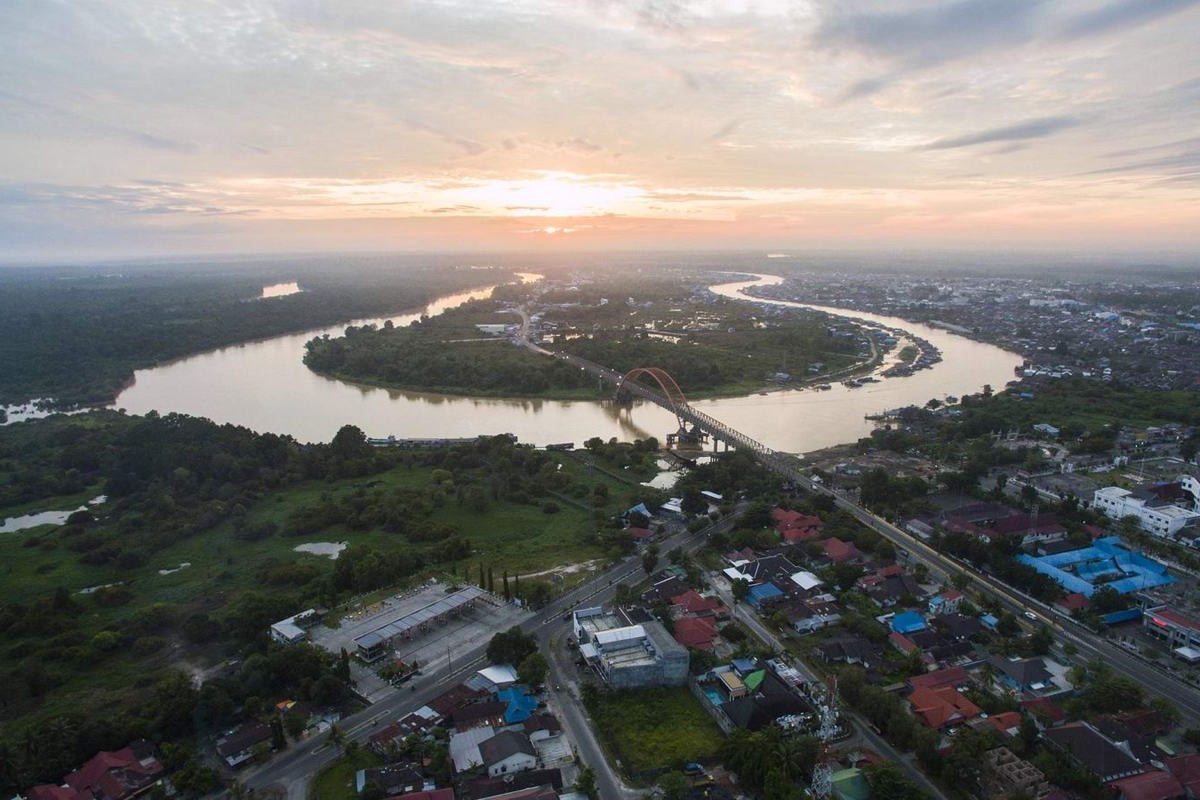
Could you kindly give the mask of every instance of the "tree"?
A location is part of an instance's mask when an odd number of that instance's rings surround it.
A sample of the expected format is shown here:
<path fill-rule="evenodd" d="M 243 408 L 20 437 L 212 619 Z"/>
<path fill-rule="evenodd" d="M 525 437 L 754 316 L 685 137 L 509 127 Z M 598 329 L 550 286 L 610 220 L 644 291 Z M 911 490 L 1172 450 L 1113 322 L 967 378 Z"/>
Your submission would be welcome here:
<path fill-rule="evenodd" d="M 658 554 L 656 550 L 652 548 L 648 548 L 642 555 L 642 566 L 647 575 L 652 574 L 658 562 Z"/>
<path fill-rule="evenodd" d="M 549 666 L 545 657 L 539 652 L 535 651 L 524 658 L 518 666 L 518 676 L 521 682 L 530 686 L 540 685 L 544 682 Z"/>
<path fill-rule="evenodd" d="M 272 749 L 276 751 L 280 751 L 286 748 L 287 742 L 284 732 L 284 728 L 283 723 L 278 714 L 273 714 L 270 720 L 270 724 Z"/>
<path fill-rule="evenodd" d="M 487 658 L 494 664 L 520 665 L 528 656 L 537 650 L 537 645 L 535 637 L 522 631 L 519 626 L 514 626 L 505 631 L 494 635 L 488 645 L 486 652 Z"/>
<path fill-rule="evenodd" d="M 340 727 L 334 722 L 330 727 L 327 737 L 327 743 L 332 747 L 342 748 L 345 742 L 345 737 Z"/>
<path fill-rule="evenodd" d="M 673 771 L 665 774 L 659 779 L 658 785 L 661 791 L 662 800 L 685 800 L 691 785 L 686 776 L 680 772 Z"/>
<path fill-rule="evenodd" d="M 746 579 L 740 578 L 732 580 L 731 587 L 732 595 L 735 601 L 743 601 L 749 596 L 750 590 L 750 583 Z"/>
<path fill-rule="evenodd" d="M 599 795 L 594 771 L 590 767 L 586 766 L 581 767 L 578 773 L 575 788 L 576 791 L 583 794 L 591 800 L 598 800 Z"/>

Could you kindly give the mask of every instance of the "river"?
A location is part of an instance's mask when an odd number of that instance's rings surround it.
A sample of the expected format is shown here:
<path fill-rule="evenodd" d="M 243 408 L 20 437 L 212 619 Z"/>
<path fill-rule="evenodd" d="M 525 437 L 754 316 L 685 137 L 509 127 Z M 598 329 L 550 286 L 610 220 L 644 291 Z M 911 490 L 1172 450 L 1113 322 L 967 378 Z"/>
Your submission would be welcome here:
<path fill-rule="evenodd" d="M 135 414 L 179 412 L 268 432 L 290 435 L 301 441 L 329 441 L 342 425 L 355 424 L 370 436 L 451 437 L 511 433 L 527 444 L 580 443 L 593 436 L 623 440 L 653 436 L 662 439 L 676 427 L 672 414 L 650 403 L 615 408 L 607 402 L 471 398 L 384 389 L 357 385 L 317 375 L 303 365 L 304 342 L 323 333 L 338 337 L 348 324 L 383 323 L 385 319 L 371 319 L 227 347 L 136 372 L 134 382 L 118 396 L 114 406 Z M 813 308 L 905 329 L 927 340 L 942 350 L 943 360 L 931 369 L 851 390 L 838 384 L 828 391 L 779 391 L 745 397 L 697 401 L 692 405 L 777 450 L 801 453 L 852 441 L 868 434 L 874 426 L 864 416 L 887 409 L 979 391 L 986 383 L 1000 390 L 1012 378 L 1020 356 L 931 327 L 891 317 L 770 300 L 774 304 Z M 419 311 L 390 318 L 397 325 L 406 325 L 423 315 L 434 315 L 473 299 L 489 296 L 492 287 L 442 297 Z M 740 289 L 782 282 L 772 275 L 710 287 L 717 294 L 745 301 Z"/>

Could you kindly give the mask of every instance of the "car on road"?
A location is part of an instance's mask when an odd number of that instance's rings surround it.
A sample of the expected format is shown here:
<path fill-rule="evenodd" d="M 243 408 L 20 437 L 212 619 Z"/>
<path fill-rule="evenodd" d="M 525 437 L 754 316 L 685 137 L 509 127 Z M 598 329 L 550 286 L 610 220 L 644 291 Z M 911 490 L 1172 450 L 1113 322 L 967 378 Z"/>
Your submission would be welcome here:
<path fill-rule="evenodd" d="M 1037 615 L 1033 612 L 1027 610 L 1023 612 L 1023 616 L 1032 621 L 1037 621 L 1038 619 Z"/>

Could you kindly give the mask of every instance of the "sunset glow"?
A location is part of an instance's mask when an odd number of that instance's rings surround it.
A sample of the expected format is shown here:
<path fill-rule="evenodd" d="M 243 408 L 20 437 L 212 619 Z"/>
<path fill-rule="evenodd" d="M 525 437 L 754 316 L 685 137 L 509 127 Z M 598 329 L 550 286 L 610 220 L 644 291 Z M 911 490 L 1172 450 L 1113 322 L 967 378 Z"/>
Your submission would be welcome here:
<path fill-rule="evenodd" d="M 750 247 L 766 251 L 815 246 L 1068 248 L 1198 251 L 1200 235 L 1200 2 L 1143 3 L 1124 0 L 1072 0 L 1066 3 L 731 1 L 671 4 L 543 2 L 391 4 L 194 3 L 99 0 L 92 3 L 0 6 L 0 44 L 8 55 L 0 94 L 0 245 L 8 258 L 79 254 L 473 247 L 495 249 L 528 247 L 532 235 L 595 247 Z"/>

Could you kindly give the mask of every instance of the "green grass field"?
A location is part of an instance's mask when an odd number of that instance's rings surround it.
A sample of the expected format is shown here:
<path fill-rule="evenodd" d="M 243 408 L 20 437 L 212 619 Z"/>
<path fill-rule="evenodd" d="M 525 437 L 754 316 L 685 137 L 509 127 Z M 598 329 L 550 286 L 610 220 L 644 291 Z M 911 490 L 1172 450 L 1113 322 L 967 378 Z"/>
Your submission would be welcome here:
<path fill-rule="evenodd" d="M 359 796 L 355 789 L 355 776 L 358 770 L 381 766 L 381 760 L 371 752 L 361 749 L 343 756 L 319 772 L 309 788 L 308 800 L 356 800 Z"/>
<path fill-rule="evenodd" d="M 626 772 L 632 775 L 649 770 L 680 767 L 685 763 L 715 755 L 722 742 L 720 730 L 686 687 L 616 691 L 601 693 L 593 711 L 593 719 L 608 748 L 621 762 Z"/>

